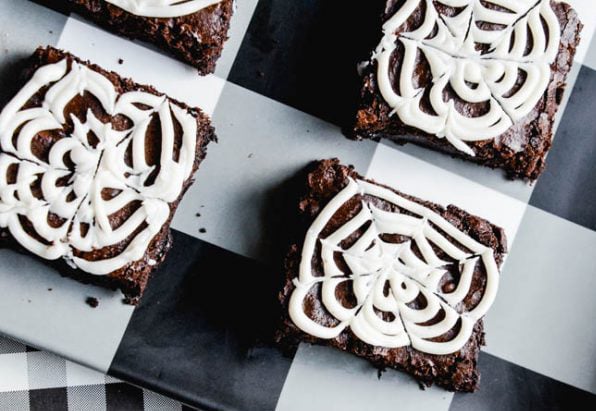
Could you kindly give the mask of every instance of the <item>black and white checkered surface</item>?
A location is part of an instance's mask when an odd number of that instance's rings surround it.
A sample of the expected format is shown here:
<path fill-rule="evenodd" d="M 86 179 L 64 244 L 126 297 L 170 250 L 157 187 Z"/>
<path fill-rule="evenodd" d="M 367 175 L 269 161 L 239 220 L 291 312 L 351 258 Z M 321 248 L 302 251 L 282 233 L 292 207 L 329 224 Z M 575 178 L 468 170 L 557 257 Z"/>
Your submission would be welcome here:
<path fill-rule="evenodd" d="M 596 284 L 596 120 L 593 101 L 596 90 L 596 44 L 592 44 L 596 15 L 592 0 L 570 0 L 586 25 L 559 119 L 559 125 L 546 172 L 534 186 L 503 179 L 503 174 L 413 146 L 400 147 L 387 142 L 352 143 L 343 137 L 339 127 L 349 122 L 358 82 L 354 67 L 358 51 L 379 35 L 375 20 L 381 0 L 349 2 L 337 0 L 238 0 L 231 36 L 215 75 L 200 79 L 193 70 L 146 46 L 113 36 L 61 10 L 59 1 L 0 0 L 0 104 L 15 92 L 12 80 L 21 60 L 38 45 L 53 44 L 159 89 L 211 113 L 221 141 L 212 147 L 173 223 L 175 244 L 166 262 L 152 280 L 143 301 L 136 309 L 122 304 L 120 295 L 64 279 L 31 258 L 0 249 L 0 333 L 44 350 L 38 351 L 4 338 L 0 340 L 0 410 L 158 410 L 181 409 L 183 405 L 154 392 L 158 392 L 199 408 L 230 410 L 396 410 L 460 410 L 596 408 L 596 301 L 593 297 Z M 271 327 L 280 275 L 279 260 L 284 252 L 282 207 L 292 195 L 288 180 L 309 161 L 333 156 L 355 165 L 360 172 L 404 191 L 440 203 L 454 203 L 505 228 L 511 245 L 496 303 L 486 319 L 487 345 L 480 357 L 481 391 L 471 395 L 449 393 L 436 387 L 422 392 L 408 376 L 387 370 L 380 379 L 369 364 L 350 355 L 325 348 L 302 345 L 293 359 L 285 358 L 275 348 L 253 342 Z M 89 295 L 99 299 L 99 307 L 92 309 L 83 302 Z M 150 391 L 119 382 L 125 380 Z"/>

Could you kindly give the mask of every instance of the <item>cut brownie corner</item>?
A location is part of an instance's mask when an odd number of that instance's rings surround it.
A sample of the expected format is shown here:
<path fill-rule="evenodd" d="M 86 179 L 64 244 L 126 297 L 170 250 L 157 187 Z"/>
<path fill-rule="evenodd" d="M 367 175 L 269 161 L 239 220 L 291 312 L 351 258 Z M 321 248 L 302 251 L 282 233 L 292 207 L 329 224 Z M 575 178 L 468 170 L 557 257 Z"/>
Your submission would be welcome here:
<path fill-rule="evenodd" d="M 215 1 L 206 6 L 198 2 L 177 3 L 148 6 L 118 0 L 66 0 L 70 9 L 101 26 L 123 36 L 153 44 L 182 61 L 196 68 L 201 76 L 213 73 L 226 41 L 234 9 L 234 0 Z"/>
<path fill-rule="evenodd" d="M 348 136 L 355 140 L 387 138 L 399 144 L 412 143 L 486 166 L 504 170 L 508 177 L 532 181 L 536 180 L 544 169 L 547 155 L 552 145 L 555 116 L 562 99 L 582 28 L 578 15 L 569 4 L 552 0 L 541 0 L 528 6 L 521 2 L 511 11 L 497 0 L 492 0 L 457 10 L 438 1 L 432 3 L 439 17 L 434 28 L 428 24 L 424 2 L 400 20 L 395 19 L 402 6 L 389 1 L 384 17 L 384 37 L 362 75 L 361 97 L 353 127 Z M 496 40 L 486 34 L 508 27 L 519 33 L 526 31 L 539 35 L 545 50 L 536 49 L 530 40 L 523 44 L 514 35 L 503 35 Z M 470 21 L 480 7 L 488 18 L 459 35 L 454 16 L 471 15 Z M 489 21 L 491 13 L 502 19 L 500 24 Z M 475 48 L 466 48 L 464 39 L 471 39 Z M 444 38 L 451 38 L 453 42 L 441 43 Z M 452 49 L 452 45 L 462 43 L 460 48 Z M 425 26 L 430 32 L 419 33 Z M 534 21 L 543 21 L 539 28 Z"/>
<path fill-rule="evenodd" d="M 283 352 L 291 354 L 301 342 L 330 346 L 366 359 L 379 369 L 393 368 L 408 373 L 424 386 L 435 384 L 451 391 L 474 392 L 479 387 L 478 355 L 485 342 L 482 317 L 492 302 L 500 266 L 507 251 L 507 244 L 504 230 L 453 205 L 445 207 L 410 196 L 362 177 L 352 167 L 344 166 L 336 159 L 328 159 L 309 166 L 303 194 L 298 204 L 303 220 L 299 231 L 304 235 L 292 244 L 285 260 L 285 283 L 278 296 L 284 311 L 275 338 Z M 433 238 L 430 243 L 413 232 L 425 232 Z M 426 223 L 434 230 L 427 232 Z M 412 228 L 418 223 L 420 231 Z"/>
<path fill-rule="evenodd" d="M 13 136 L 12 140 L 3 140 L 0 149 L 0 245 L 37 256 L 62 274 L 82 282 L 121 290 L 127 303 L 136 304 L 142 295 L 152 274 L 164 260 L 172 244 L 170 225 L 176 209 L 206 154 L 208 144 L 216 139 L 209 117 L 200 110 L 173 99 L 149 86 L 139 84 L 61 50 L 49 46 L 38 48 L 28 60 L 21 79 L 22 88 L 0 113 L 0 134 Z"/>

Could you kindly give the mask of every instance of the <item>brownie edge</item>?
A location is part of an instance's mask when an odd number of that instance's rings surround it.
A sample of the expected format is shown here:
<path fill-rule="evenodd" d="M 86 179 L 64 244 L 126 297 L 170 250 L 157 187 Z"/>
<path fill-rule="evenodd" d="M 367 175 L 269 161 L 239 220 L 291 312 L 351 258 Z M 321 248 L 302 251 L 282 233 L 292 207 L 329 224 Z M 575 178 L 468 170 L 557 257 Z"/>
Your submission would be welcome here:
<path fill-rule="evenodd" d="M 388 348 L 367 344 L 360 339 L 347 327 L 337 338 L 323 339 L 312 336 L 301 330 L 292 320 L 289 315 L 289 304 L 292 293 L 296 288 L 293 280 L 298 278 L 301 261 L 303 238 L 296 238 L 296 242 L 292 244 L 285 260 L 285 284 L 278 297 L 283 308 L 283 314 L 275 338 L 284 352 L 290 353 L 302 342 L 329 346 L 364 358 L 381 370 L 391 368 L 403 371 L 411 375 L 423 386 L 438 385 L 451 391 L 472 392 L 478 389 L 480 376 L 477 368 L 477 364 L 480 347 L 485 345 L 483 323 L 481 319 L 475 323 L 471 337 L 459 351 L 446 355 L 434 355 L 419 351 L 409 346 L 397 348 Z M 301 198 L 298 207 L 303 220 L 299 225 L 298 235 L 303 235 L 320 212 L 347 184 L 348 179 L 371 181 L 363 179 L 352 167 L 341 165 L 337 159 L 318 161 L 309 167 L 304 189 L 306 193 Z M 437 213 L 475 240 L 493 250 L 496 263 L 500 267 L 507 250 L 505 231 L 481 218 L 472 215 L 452 205 L 444 207 L 389 189 L 407 199 L 424 206 Z M 320 290 L 311 291 L 312 297 L 306 304 L 309 317 L 326 324 L 333 324 L 325 307 L 315 301 L 320 300 Z M 338 220 L 348 218 L 350 205 L 340 208 Z M 313 269 L 316 276 L 322 276 L 322 268 L 313 258 Z M 480 287 L 479 283 L 471 293 L 477 292 Z"/>

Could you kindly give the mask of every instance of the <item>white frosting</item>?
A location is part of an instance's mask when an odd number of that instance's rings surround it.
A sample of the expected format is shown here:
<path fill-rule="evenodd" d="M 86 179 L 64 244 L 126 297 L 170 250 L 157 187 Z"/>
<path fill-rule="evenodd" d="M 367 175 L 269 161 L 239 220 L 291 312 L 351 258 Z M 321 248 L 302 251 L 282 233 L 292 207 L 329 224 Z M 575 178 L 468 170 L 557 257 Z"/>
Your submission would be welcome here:
<path fill-rule="evenodd" d="M 170 103 L 167 98 L 140 91 L 129 92 L 119 96 L 113 85 L 105 76 L 74 62 L 69 70 L 66 60 L 41 67 L 0 114 L 0 227 L 7 228 L 20 245 L 39 256 L 49 260 L 62 259 L 90 274 L 105 275 L 143 258 L 151 241 L 170 217 L 169 203 L 175 201 L 182 191 L 185 180 L 191 176 L 195 157 L 197 127 L 195 118 L 186 111 Z M 64 108 L 77 96 L 86 92 L 94 95 L 110 116 L 122 115 L 131 120 L 133 127 L 124 131 L 115 131 L 109 123 L 102 123 L 89 109 L 84 123 L 72 115 L 73 133 L 51 145 L 47 161 L 38 157 L 32 151 L 32 139 L 46 131 L 63 129 L 66 122 Z M 155 166 L 148 165 L 145 156 L 145 139 L 148 126 L 154 117 L 158 117 L 161 124 L 161 148 L 158 174 L 153 183 L 146 185 L 147 177 L 154 172 Z M 72 250 L 92 251 L 120 243 L 137 230 L 141 230 L 120 254 L 103 260 L 89 261 L 76 257 Z M 132 202 L 140 203 L 140 207 L 120 226 L 113 228 L 108 217 Z M 40 107 L 24 108 L 25 104 L 44 87 L 49 87 Z M 182 129 L 178 160 L 173 159 L 176 134 L 174 118 Z M 19 215 L 29 220 L 38 236 L 30 236 L 20 222 Z M 35 198 L 30 185 L 40 178 L 42 198 Z M 50 213 L 64 219 L 64 223 L 57 228 L 47 222 Z M 120 190 L 119 194 L 107 201 L 102 198 L 103 189 Z M 18 167 L 16 182 L 8 182 L 7 171 L 13 165 Z M 125 164 L 125 153 L 132 146 L 132 167 Z M 92 132 L 99 141 L 95 147 L 89 142 L 88 135 Z M 68 155 L 72 161 L 74 169 L 64 162 Z M 67 178 L 66 186 L 57 186 L 58 181 Z"/>
<path fill-rule="evenodd" d="M 431 354 L 444 355 L 459 351 L 469 339 L 475 324 L 487 311 L 494 301 L 499 283 L 499 273 L 492 249 L 479 243 L 458 229 L 438 214 L 387 189 L 367 182 L 350 180 L 349 183 L 320 213 L 308 231 L 304 243 L 298 277 L 294 281 L 295 289 L 290 298 L 289 313 L 293 322 L 304 332 L 322 339 L 334 339 L 349 327 L 358 338 L 370 345 L 391 348 L 410 346 L 419 351 Z M 357 195 L 376 197 L 406 210 L 414 216 L 398 212 L 388 212 L 379 209 L 362 197 L 362 210 L 328 237 L 321 238 L 322 231 L 340 208 Z M 304 312 L 305 299 L 312 287 L 321 284 L 321 302 L 330 315 L 337 320 L 337 325 L 331 326 L 318 323 Z M 466 311 L 457 305 L 468 295 L 475 266 L 483 264 L 486 284 L 482 298 L 472 310 Z M 457 262 L 461 276 L 456 288 L 450 293 L 442 292 L 440 285 L 450 263 L 443 261 L 436 255 L 437 248 Z M 351 283 L 356 303 L 355 308 L 347 308 L 336 298 L 336 288 L 344 282 Z M 368 227 L 356 242 L 348 248 L 342 247 L 341 242 L 367 223 Z M 453 329 L 461 319 L 461 326 L 454 338 L 446 342 L 429 341 Z M 314 276 L 312 263 L 318 249 L 323 263 L 324 276 Z M 382 241 L 382 234 L 397 234 L 410 239 L 398 244 Z M 420 293 L 426 298 L 427 305 L 421 309 L 413 309 L 408 306 Z M 340 253 L 351 272 L 346 274 L 334 259 Z M 442 310 L 444 319 L 430 326 L 422 324 L 436 317 Z M 384 321 L 375 311 L 394 314 L 391 321 Z M 418 257 L 412 249 L 414 243 L 423 257 Z M 384 292 L 386 281 L 389 285 L 388 295 Z M 448 238 L 433 227 L 438 227 Z"/>
<path fill-rule="evenodd" d="M 407 0 L 383 27 L 384 36 L 373 57 L 377 62 L 377 75 L 379 88 L 383 97 L 403 123 L 448 140 L 455 148 L 472 156 L 476 154 L 465 142 L 492 139 L 507 131 L 514 123 L 530 113 L 543 95 L 550 81 L 552 64 L 557 56 L 560 38 L 560 24 L 550 5 L 550 0 L 489 0 L 485 1 L 511 11 L 487 9 L 480 0 L 435 0 L 443 5 L 464 9 L 458 15 L 449 17 L 438 13 L 432 0 Z M 430 85 L 430 101 L 436 115 L 421 111 L 420 102 L 425 90 L 414 86 L 412 81 L 416 67 L 417 53 L 422 53 L 429 63 L 433 79 Z M 490 108 L 486 114 L 473 118 L 467 117 L 456 110 L 453 100 L 443 101 L 443 91 L 449 84 L 462 101 L 471 103 L 490 102 Z M 427 4 L 422 25 L 412 31 L 395 34 L 401 25 L 408 20 L 421 3 Z M 392 83 L 390 61 L 398 42 L 402 44 L 405 51 L 400 73 L 396 73 L 396 79 L 399 83 L 399 94 Z M 519 90 L 508 96 L 517 81 L 519 69 L 527 74 L 527 79 Z M 503 25 L 504 29 L 482 30 L 476 25 L 481 22 Z M 475 49 L 476 45 L 488 46 L 489 51 L 483 54 Z M 524 52 L 529 41 L 534 43 L 529 52 Z"/>
<path fill-rule="evenodd" d="M 213 5 L 221 2 L 223 0 L 106 0 L 106 1 L 123 9 L 130 13 L 138 16 L 158 18 L 169 18 L 178 17 L 191 14 Z"/>

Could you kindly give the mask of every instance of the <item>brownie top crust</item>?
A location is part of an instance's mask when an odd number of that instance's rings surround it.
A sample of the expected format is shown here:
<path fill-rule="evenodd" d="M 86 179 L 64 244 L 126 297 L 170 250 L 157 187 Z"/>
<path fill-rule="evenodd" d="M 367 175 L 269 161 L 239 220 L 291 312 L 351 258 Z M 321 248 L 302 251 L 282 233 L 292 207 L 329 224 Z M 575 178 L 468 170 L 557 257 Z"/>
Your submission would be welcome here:
<path fill-rule="evenodd" d="M 188 185 L 206 143 L 200 136 L 208 119 L 202 113 L 153 90 L 81 61 L 69 54 L 52 48 L 38 49 L 31 61 L 31 70 L 25 85 L 0 113 L 0 228 L 9 232 L 11 237 L 23 248 L 46 260 L 64 260 L 74 269 L 96 276 L 106 276 L 125 271 L 141 259 L 149 266 L 160 263 L 150 250 L 158 237 L 167 240 L 168 225 L 176 205 Z"/>
<path fill-rule="evenodd" d="M 164 18 L 168 18 L 179 17 L 195 13 L 206 8 L 221 2 L 223 0 L 104 0 L 108 3 L 115 5 L 132 14 L 143 17 Z"/>

